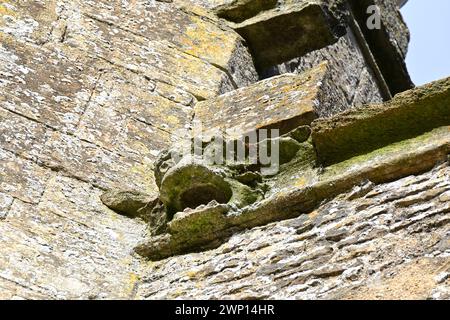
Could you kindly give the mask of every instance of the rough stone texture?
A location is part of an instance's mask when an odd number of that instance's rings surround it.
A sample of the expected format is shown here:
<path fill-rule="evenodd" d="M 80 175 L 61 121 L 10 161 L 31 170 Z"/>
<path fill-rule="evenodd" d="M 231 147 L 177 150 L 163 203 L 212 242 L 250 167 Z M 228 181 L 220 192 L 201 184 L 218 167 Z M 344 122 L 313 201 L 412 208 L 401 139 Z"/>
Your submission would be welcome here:
<path fill-rule="evenodd" d="M 278 0 L 234 0 L 232 1 L 225 1 L 225 3 L 221 5 L 216 7 L 214 11 L 215 11 L 218 16 L 225 19 L 229 21 L 237 22 L 241 22 L 245 20 L 253 17 L 260 13 L 260 12 L 272 9 L 276 7 Z"/>
<path fill-rule="evenodd" d="M 353 158 L 320 170 L 315 169 L 313 160 L 305 161 L 301 156 L 305 149 L 299 151 L 291 161 L 282 166 L 277 176 L 267 181 L 268 187 L 262 199 L 256 199 L 252 201 L 248 205 L 235 208 L 228 203 L 224 206 L 220 206 L 204 203 L 198 207 L 179 214 L 175 214 L 174 218 L 168 225 L 168 233 L 145 241 L 136 247 L 136 252 L 153 260 L 159 260 L 169 256 L 215 247 L 227 240 L 232 234 L 238 231 L 297 216 L 303 213 L 311 212 L 319 204 L 367 180 L 378 184 L 429 170 L 439 163 L 447 161 L 450 150 L 450 126 L 444 126 L 421 136 L 384 147 L 362 156 Z"/>
<path fill-rule="evenodd" d="M 190 0 L 203 6 L 214 9 L 218 15 L 232 22 L 230 24 L 247 39 L 256 61 L 260 76 L 265 77 L 286 72 L 303 72 L 307 68 L 325 60 L 333 62 L 336 68 L 334 77 L 336 90 L 342 90 L 345 97 L 356 105 L 390 99 L 395 94 L 412 88 L 413 84 L 409 76 L 404 62 L 409 42 L 409 32 L 398 8 L 398 2 L 391 0 L 351 0 L 347 1 L 335 0 L 312 1 L 302 0 L 281 0 L 277 2 L 253 0 L 218 0 L 202 1 Z M 369 15 L 367 7 L 376 4 L 381 13 L 381 29 L 369 30 L 366 25 Z M 342 72 L 341 60 L 347 65 L 352 65 L 357 71 L 352 73 Z M 284 63 L 294 58 L 292 62 L 276 68 L 275 64 Z M 345 38 L 335 44 L 336 40 L 346 34 Z M 295 18 L 298 14 L 303 14 L 300 20 Z M 274 40 L 280 42 L 267 47 L 267 43 L 274 44 Z M 335 37 L 324 37 L 331 32 Z M 360 75 L 360 81 L 355 81 L 356 75 Z M 320 11 L 322 19 L 316 16 Z M 352 60 L 352 55 L 358 58 Z"/>
<path fill-rule="evenodd" d="M 55 298 L 59 299 L 82 298 L 131 298 L 134 294 L 134 286 L 137 279 L 137 265 L 135 260 L 130 257 L 129 252 L 132 248 L 132 243 L 138 239 L 145 229 L 143 224 L 117 215 L 102 204 L 99 199 L 101 192 L 88 184 L 55 174 L 50 174 L 45 190 L 38 205 L 26 203 L 16 198 L 7 217 L 0 223 L 2 248 L 2 255 L 0 272 L 1 284 L 0 296 L 4 299 L 17 298 Z"/>
<path fill-rule="evenodd" d="M 448 165 L 443 165 L 426 174 L 408 177 L 391 183 L 377 185 L 365 184 L 324 204 L 309 214 L 235 234 L 227 243 L 211 251 L 196 253 L 147 264 L 138 292 L 138 297 L 149 299 L 166 298 L 227 299 L 337 299 L 449 299 L 450 282 L 443 275 L 449 272 L 450 242 L 449 224 L 450 203 L 447 195 L 450 189 L 450 169 Z"/>
<path fill-rule="evenodd" d="M 410 37 L 409 32 L 395 1 L 389 0 L 352 0 L 350 2 L 354 16 L 358 25 L 361 30 L 379 68 L 387 84 L 392 95 L 409 89 L 414 86 L 408 73 L 405 60 Z M 366 10 L 369 5 L 375 5 L 379 8 L 381 15 L 381 29 L 368 29 L 366 22 L 369 16 Z"/>
<path fill-rule="evenodd" d="M 246 39 L 252 51 L 256 65 L 259 70 L 263 70 L 283 62 L 336 42 L 345 32 L 345 27 L 342 20 L 341 15 L 331 11 L 326 1 L 310 1 L 302 0 L 283 3 L 279 6 L 271 10 L 262 11 L 255 16 L 237 24 L 232 24 L 233 28 Z"/>
<path fill-rule="evenodd" d="M 313 125 L 313 137 L 320 161 L 325 164 L 335 163 L 359 154 L 364 154 L 384 145 L 413 137 L 450 122 L 450 77 L 397 95 L 394 99 L 384 105 L 373 105 L 346 111 L 333 118 L 317 120 Z"/>
<path fill-rule="evenodd" d="M 323 111 L 321 113 L 322 116 L 328 116 L 335 112 L 344 110 L 349 106 L 357 106 L 370 103 L 383 102 L 383 96 L 371 67 L 367 63 L 359 47 L 352 31 L 349 28 L 346 35 L 340 38 L 338 42 L 334 44 L 307 54 L 299 58 L 294 59 L 277 67 L 276 69 L 268 70 L 269 74 L 300 73 L 325 61 L 328 63 L 331 80 L 328 83 L 329 89 L 324 90 L 327 94 L 332 93 L 332 99 L 327 100 L 326 105 L 321 107 Z M 348 68 L 354 72 L 341 72 Z"/>
<path fill-rule="evenodd" d="M 67 1 L 47 0 L 45 4 L 31 0 L 23 1 L 17 6 L 8 2 L 4 4 L 8 7 L 0 24 L 0 31 L 22 40 L 54 47 L 54 42 L 66 44 L 85 51 L 109 62 L 142 74 L 155 81 L 174 85 L 194 94 L 201 98 L 210 97 L 254 82 L 257 78 L 251 58 L 240 36 L 224 25 L 208 16 L 202 17 L 196 10 L 157 1 L 138 1 L 128 4 L 117 1 Z M 167 19 L 173 21 L 172 28 L 167 28 Z"/>
<path fill-rule="evenodd" d="M 134 298 L 140 260 L 132 255 L 133 246 L 145 237 L 146 223 L 141 219 L 129 219 L 110 210 L 99 199 L 105 190 L 125 189 L 156 196 L 157 189 L 153 175 L 153 163 L 160 151 L 170 145 L 172 131 L 190 126 L 196 101 L 256 82 L 257 76 L 251 57 L 241 37 L 210 14 L 196 8 L 147 0 L 130 3 L 111 1 L 0 0 L 0 235 L 2 246 L 0 250 L 0 298 L 86 298 Z M 168 19 L 173 22 L 172 29 L 166 28 Z"/>
<path fill-rule="evenodd" d="M 102 203 L 112 210 L 116 212 L 120 213 L 132 218 L 139 216 L 139 211 L 148 205 L 151 206 L 151 203 L 155 203 L 158 199 L 148 194 L 141 193 L 134 191 L 110 190 L 102 194 L 101 199 Z"/>
<path fill-rule="evenodd" d="M 408 51 L 408 47 L 410 39 L 410 34 L 407 26 L 399 10 L 398 5 L 396 5 L 395 1 L 383 0 L 377 0 L 376 3 L 380 7 L 383 18 L 384 16 L 383 22 L 386 26 L 386 30 L 389 35 L 390 40 L 393 46 L 397 48 L 397 50 L 401 55 L 404 60 Z"/>
<path fill-rule="evenodd" d="M 214 232 L 222 221 L 223 205 L 212 202 L 209 207 L 178 213 L 169 226 L 161 204 L 152 202 L 138 210 L 138 217 L 133 219 L 116 213 L 102 203 L 101 197 L 106 190 L 128 190 L 133 194 L 144 194 L 153 200 L 159 193 L 153 173 L 158 153 L 171 145 L 173 132 L 191 127 L 196 103 L 254 83 L 258 77 L 246 41 L 210 10 L 231 0 L 120 1 L 92 0 L 0 0 L 0 243 L 0 299 L 117 299 L 189 297 L 194 298 L 428 298 L 449 299 L 448 260 L 449 173 L 447 164 L 425 174 L 398 180 L 399 176 L 426 171 L 449 157 L 448 127 L 443 127 L 379 151 L 327 168 L 313 168 L 324 180 L 314 181 L 321 202 L 357 184 L 354 190 L 316 207 L 307 192 L 312 172 L 300 176 L 292 170 L 310 168 L 311 159 L 285 164 L 279 181 L 287 188 L 273 189 L 266 202 L 267 215 L 248 214 L 225 221 L 250 229 L 209 245 L 219 249 L 175 257 L 154 263 L 133 254 L 136 245 L 149 237 L 171 230 L 191 235 L 204 231 Z M 349 79 L 348 84 L 363 97 L 355 99 L 350 87 L 337 94 L 329 79 L 322 83 L 323 93 L 338 103 L 325 104 L 326 97 L 318 96 L 317 113 L 324 115 L 350 107 L 350 101 L 378 101 L 379 96 L 369 72 L 355 65 L 355 70 L 368 85 L 358 87 Z M 284 138 L 311 152 L 310 127 L 301 127 Z M 406 50 L 405 31 L 395 16 L 387 29 L 403 54 Z M 338 41 L 339 49 L 351 54 L 351 44 L 346 36 Z M 233 178 L 248 183 L 258 176 L 246 173 Z M 191 225 L 205 213 L 209 214 L 203 225 Z M 291 217 L 293 211 L 297 219 L 277 221 Z M 286 207 L 286 199 L 291 199 L 292 207 Z M 385 179 L 397 181 L 383 185 Z M 364 183 L 369 178 L 375 183 Z M 144 199 L 135 208 L 145 204 Z"/>
<path fill-rule="evenodd" d="M 206 134 L 210 131 L 229 130 L 231 136 L 233 131 L 237 136 L 231 137 L 237 139 L 247 133 L 258 129 L 276 127 L 283 134 L 301 125 L 309 124 L 320 114 L 332 114 L 334 110 L 323 110 L 334 103 L 334 92 L 323 88 L 331 82 L 327 64 L 324 63 L 300 75 L 287 74 L 265 80 L 246 88 L 234 91 L 210 100 L 198 103 L 195 107 L 195 120 L 200 122 L 205 128 Z M 323 92 L 328 93 L 323 96 Z"/>

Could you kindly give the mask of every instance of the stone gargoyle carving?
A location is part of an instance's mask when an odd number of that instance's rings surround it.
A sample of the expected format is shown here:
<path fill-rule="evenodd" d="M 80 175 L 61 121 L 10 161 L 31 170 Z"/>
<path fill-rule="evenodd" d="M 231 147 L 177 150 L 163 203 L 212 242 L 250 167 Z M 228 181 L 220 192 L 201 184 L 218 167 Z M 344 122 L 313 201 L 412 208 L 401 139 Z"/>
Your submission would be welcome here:
<path fill-rule="evenodd" d="M 241 140 L 227 140 L 217 135 L 214 140 L 194 139 L 189 143 L 185 143 L 192 151 L 197 140 L 199 143 L 199 153 L 189 152 L 182 154 L 179 148 L 164 151 L 160 156 L 155 166 L 155 178 L 160 191 L 159 204 L 152 208 L 148 206 L 141 209 L 141 214 L 148 217 L 153 238 L 150 242 L 156 246 L 145 244 L 136 247 L 137 253 L 155 259 L 189 250 L 212 247 L 232 233 L 233 225 L 238 223 L 243 213 L 257 207 L 269 195 L 285 172 L 294 165 L 299 169 L 300 165 L 313 167 L 315 157 L 310 139 L 310 127 L 303 126 L 281 136 L 277 136 L 279 129 L 271 129 L 272 136 L 255 143 L 247 142 L 252 139 L 247 135 Z M 267 129 L 261 129 L 253 134 L 255 138 Z"/>

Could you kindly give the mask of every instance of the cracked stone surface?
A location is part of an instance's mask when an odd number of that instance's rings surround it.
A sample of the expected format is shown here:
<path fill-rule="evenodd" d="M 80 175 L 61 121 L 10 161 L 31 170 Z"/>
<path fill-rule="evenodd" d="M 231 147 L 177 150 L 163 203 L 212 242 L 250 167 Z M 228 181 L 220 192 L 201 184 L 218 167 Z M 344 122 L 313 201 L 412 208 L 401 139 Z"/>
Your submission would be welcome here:
<path fill-rule="evenodd" d="M 153 234 L 163 235 L 159 239 L 163 245 L 166 230 L 194 235 L 198 226 L 185 223 L 208 213 L 212 219 L 203 222 L 215 232 L 226 206 L 213 200 L 202 206 L 177 212 L 168 226 L 165 215 L 159 215 L 162 205 L 154 171 L 159 154 L 178 139 L 171 135 L 179 129 L 191 129 L 196 108 L 243 92 L 254 86 L 262 75 L 257 72 L 249 43 L 224 20 L 217 17 L 217 8 L 236 0 L 111 1 L 103 0 L 0 0 L 0 243 L 0 299 L 121 299 L 190 298 L 330 298 L 345 299 L 376 298 L 449 299 L 449 200 L 448 127 L 439 128 L 403 145 L 399 154 L 389 150 L 361 166 L 351 167 L 350 175 L 334 176 L 339 168 L 313 168 L 351 188 L 293 217 L 279 209 L 280 202 L 267 201 L 270 215 L 227 219 L 244 228 L 204 247 L 208 251 L 180 255 L 153 263 L 135 253 L 136 246 Z M 371 72 L 348 35 L 333 39 L 336 43 L 297 59 L 290 71 L 299 74 L 327 59 L 329 73 L 321 85 L 322 95 L 313 95 L 320 102 L 312 107 L 322 118 L 361 103 L 382 101 Z M 390 41 L 402 58 L 406 52 L 408 36 L 400 16 L 387 10 L 385 14 Z M 310 151 L 311 126 L 292 132 L 289 137 Z M 332 59 L 333 50 L 342 52 L 342 56 L 355 56 L 350 72 L 337 74 L 342 66 Z M 381 181 L 368 182 L 365 173 L 388 174 L 394 171 L 408 176 L 388 183 Z M 283 179 L 293 178 L 297 188 L 305 187 L 310 176 L 301 177 L 289 170 L 288 162 Z M 261 177 L 247 172 L 232 178 L 250 184 Z M 288 188 L 273 189 L 272 199 L 292 194 Z M 119 214 L 108 208 L 102 200 L 118 211 L 130 208 L 130 194 L 132 210 Z M 384 167 L 391 159 L 408 161 Z M 256 8 L 247 17 L 260 14 L 270 16 Z M 350 73 L 362 75 L 359 84 Z M 356 170 L 358 183 L 349 180 Z M 165 224 L 151 229 L 148 223 Z M 411 175 L 410 169 L 423 169 Z"/>
<path fill-rule="evenodd" d="M 137 242 L 145 236 L 146 223 L 141 219 L 130 219 L 116 214 L 101 202 L 100 197 L 104 191 L 120 187 L 144 194 L 151 198 L 158 194 L 153 174 L 153 163 L 160 151 L 170 145 L 172 131 L 189 126 L 196 100 L 214 96 L 257 81 L 257 75 L 249 52 L 240 36 L 204 9 L 153 1 L 136 1 L 128 5 L 120 1 L 80 1 L 34 0 L 13 1 L 5 0 L 0 2 L 0 221 L 2 249 L 0 263 L 0 298 L 134 298 L 139 261 L 131 252 Z M 169 18 L 173 28 L 162 28 Z"/>

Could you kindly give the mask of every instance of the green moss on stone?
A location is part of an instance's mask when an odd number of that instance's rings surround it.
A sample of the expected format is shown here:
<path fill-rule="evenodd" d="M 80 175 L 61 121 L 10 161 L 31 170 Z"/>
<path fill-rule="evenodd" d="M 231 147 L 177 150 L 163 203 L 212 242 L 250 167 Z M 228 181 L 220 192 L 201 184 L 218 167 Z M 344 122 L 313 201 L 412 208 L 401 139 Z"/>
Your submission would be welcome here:
<path fill-rule="evenodd" d="M 396 142 L 415 137 L 437 127 L 450 124 L 450 78 L 448 78 L 404 93 L 397 96 L 390 102 L 383 105 L 371 105 L 349 111 L 328 119 L 323 119 L 313 122 L 313 139 L 318 155 L 319 161 L 325 166 L 340 162 L 355 156 L 367 153 Z"/>

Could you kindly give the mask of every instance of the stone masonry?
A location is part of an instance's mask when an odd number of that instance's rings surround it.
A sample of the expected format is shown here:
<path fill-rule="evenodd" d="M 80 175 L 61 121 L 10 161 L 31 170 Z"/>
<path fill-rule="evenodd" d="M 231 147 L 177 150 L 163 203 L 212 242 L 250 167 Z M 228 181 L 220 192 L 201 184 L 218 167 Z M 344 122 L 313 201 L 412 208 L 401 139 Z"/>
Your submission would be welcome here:
<path fill-rule="evenodd" d="M 0 0 L 0 255 L 0 299 L 170 299 L 174 298 L 237 299 L 400 299 L 450 299 L 450 170 L 450 79 L 444 79 L 420 88 L 414 88 L 404 64 L 410 35 L 395 0 L 286 0 L 270 1 L 248 0 Z M 281 137 L 268 139 L 280 143 L 280 171 L 270 176 L 260 174 L 262 167 L 205 164 L 184 158 L 176 164 L 168 155 L 186 146 L 179 130 L 191 131 L 198 120 L 209 130 L 233 128 L 241 134 L 224 136 L 225 141 L 233 143 L 252 130 L 278 129 Z M 382 28 L 373 32 L 365 27 L 366 6 L 374 4 L 380 8 Z M 208 151 L 210 141 L 204 141 L 201 147 Z"/>

